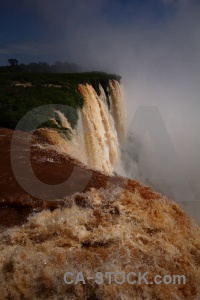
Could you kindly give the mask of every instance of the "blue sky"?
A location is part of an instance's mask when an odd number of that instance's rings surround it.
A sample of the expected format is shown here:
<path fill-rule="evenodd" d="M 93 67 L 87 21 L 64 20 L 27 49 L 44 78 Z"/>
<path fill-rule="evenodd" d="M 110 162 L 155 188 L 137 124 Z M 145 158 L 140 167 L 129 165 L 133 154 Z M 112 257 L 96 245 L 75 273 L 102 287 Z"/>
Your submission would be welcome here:
<path fill-rule="evenodd" d="M 7 59 L 13 57 L 17 58 L 20 62 L 25 63 L 32 61 L 43 61 L 54 62 L 55 60 L 83 62 L 83 54 L 81 50 L 77 51 L 79 37 L 90 37 L 91 39 L 85 38 L 87 43 L 92 45 L 97 36 L 102 39 L 104 31 L 110 31 L 110 37 L 112 40 L 112 31 L 123 31 L 140 30 L 147 30 L 152 27 L 161 26 L 170 20 L 177 11 L 179 5 L 179 1 L 153 0 L 124 0 L 100 0 L 94 1 L 88 0 L 84 1 L 78 0 L 73 1 L 57 0 L 41 1 L 37 0 L 24 1 L 26 0 L 2 0 L 0 10 L 0 65 L 7 64 Z"/>

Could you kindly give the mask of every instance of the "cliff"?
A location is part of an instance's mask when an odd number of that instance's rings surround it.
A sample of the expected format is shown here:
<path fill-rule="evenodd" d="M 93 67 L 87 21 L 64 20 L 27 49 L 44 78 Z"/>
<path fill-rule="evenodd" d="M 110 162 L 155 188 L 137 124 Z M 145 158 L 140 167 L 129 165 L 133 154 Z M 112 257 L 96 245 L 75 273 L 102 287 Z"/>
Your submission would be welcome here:
<path fill-rule="evenodd" d="M 0 95 L 1 113 L 1 125 L 8 128 L 0 128 L 0 162 L 1 166 L 0 183 L 0 299 L 53 299 L 85 299 L 90 300 L 111 299 L 146 299 L 150 300 L 177 299 L 200 299 L 200 228 L 192 222 L 178 205 L 159 194 L 133 180 L 119 176 L 112 176 L 115 164 L 120 158 L 120 146 L 125 134 L 125 123 L 123 101 L 119 80 L 115 75 L 93 73 L 89 76 L 82 73 L 78 79 L 75 75 L 61 75 L 56 78 L 52 75 L 34 75 L 30 81 L 20 74 L 10 82 L 10 75 L 5 76 Z M 26 117 L 22 119 L 23 113 L 28 113 Z M 44 106 L 40 111 L 37 105 Z M 140 280 L 145 273 L 145 280 Z M 69 278 L 64 275 L 69 272 Z"/>
<path fill-rule="evenodd" d="M 71 181 L 66 188 L 65 192 L 72 188 L 72 196 L 58 197 L 51 201 L 38 199 L 25 192 L 13 176 L 9 156 L 12 131 L 1 129 L 1 161 L 2 169 L 0 186 L 1 196 L 0 222 L 1 226 L 0 243 L 0 291 L 1 299 L 158 299 L 200 299 L 200 229 L 190 221 L 184 212 L 173 202 L 132 180 L 117 176 L 110 176 L 90 169 L 68 155 L 64 155 L 50 149 L 43 149 L 39 146 L 42 142 L 40 135 L 35 134 L 32 140 L 33 145 L 31 157 L 32 165 L 37 177 L 47 184 L 58 184 L 66 180 L 77 167 L 79 176 L 74 179 L 74 185 Z M 156 275 L 163 277 L 167 275 L 173 276 L 182 275 L 186 276 L 186 283 L 176 284 L 147 284 L 143 282 L 139 284 L 117 284 L 113 278 L 109 284 L 109 276 L 105 276 L 103 284 L 99 284 L 87 278 L 94 277 L 97 272 L 105 273 L 110 272 L 127 274 L 131 272 L 142 273 L 148 272 L 147 280 L 151 283 Z M 81 281 L 76 284 L 65 284 L 64 279 L 65 272 L 70 272 L 75 275 L 82 271 L 85 280 L 85 284 Z M 24 148 L 28 138 L 27 133 L 19 132 L 18 146 Z M 82 179 L 89 175 L 88 179 L 82 191 L 74 193 L 73 187 L 79 188 Z M 24 162 L 22 158 L 18 166 Z M 118 279 L 121 282 L 120 275 Z"/>
<path fill-rule="evenodd" d="M 57 146 L 57 150 L 62 151 L 71 155 L 90 167 L 111 174 L 119 156 L 119 144 L 125 135 L 123 98 L 119 82 L 121 78 L 117 75 L 98 72 L 89 72 L 91 73 L 63 74 L 27 74 L 21 73 L 11 74 L 0 74 L 0 126 L 23 131 L 32 131 L 38 128 L 43 128 L 40 132 L 42 136 L 46 138 L 48 144 Z"/>

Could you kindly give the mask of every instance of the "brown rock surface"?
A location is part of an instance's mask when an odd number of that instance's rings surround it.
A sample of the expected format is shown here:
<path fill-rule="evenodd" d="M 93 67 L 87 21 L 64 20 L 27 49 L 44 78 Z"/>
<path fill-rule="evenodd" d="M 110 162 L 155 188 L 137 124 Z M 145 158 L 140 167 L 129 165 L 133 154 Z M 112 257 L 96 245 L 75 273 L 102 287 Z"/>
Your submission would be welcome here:
<path fill-rule="evenodd" d="M 154 192 L 148 187 L 143 187 L 137 182 L 120 177 L 110 177 L 94 170 L 89 181 L 82 191 L 76 194 L 51 201 L 46 201 L 35 198 L 22 189 L 14 177 L 10 161 L 10 143 L 12 131 L 2 128 L 0 136 L 1 156 L 0 201 L 1 205 L 0 214 L 1 233 L 0 238 L 0 299 L 110 299 L 154 299 L 158 300 L 169 299 L 200 299 L 200 229 L 192 223 L 183 211 L 174 203 Z M 50 184 L 57 184 L 67 179 L 75 166 L 87 173 L 87 168 L 71 158 L 40 147 L 33 147 L 31 156 L 33 169 L 38 177 L 43 181 Z M 156 275 L 164 276 L 184 275 L 186 279 L 186 284 L 145 284 L 143 280 L 141 284 L 116 283 L 113 276 L 109 285 L 108 275 L 104 277 L 104 282 L 100 285 L 93 280 L 87 279 L 88 275 L 94 277 L 96 272 L 115 272 L 123 272 L 126 276 L 129 272 L 142 273 L 148 272 L 147 280 L 152 283 Z M 63 279 L 65 272 L 82 273 L 86 282 L 79 282 L 75 284 L 66 284 Z M 18 143 L 26 143 L 26 139 L 21 138 Z M 38 142 L 39 137 L 35 136 L 34 145 Z"/>

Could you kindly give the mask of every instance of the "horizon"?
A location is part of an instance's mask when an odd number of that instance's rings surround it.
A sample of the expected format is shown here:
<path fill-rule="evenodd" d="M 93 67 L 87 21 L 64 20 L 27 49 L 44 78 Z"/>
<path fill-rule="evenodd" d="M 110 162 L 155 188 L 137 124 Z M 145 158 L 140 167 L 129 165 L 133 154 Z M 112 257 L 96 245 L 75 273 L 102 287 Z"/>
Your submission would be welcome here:
<path fill-rule="evenodd" d="M 73 1 L 53 0 L 49 1 L 47 6 L 39 1 L 30 1 L 26 4 L 24 0 L 12 1 L 14 0 L 7 1 L 3 0 L 1 5 L 0 18 L 1 25 L 0 40 L 1 45 L 0 54 L 0 65 L 6 65 L 7 59 L 13 57 L 25 64 L 35 61 L 46 61 L 50 64 L 57 60 L 67 61 L 80 64 L 83 63 L 83 67 L 88 66 L 92 68 L 95 63 L 95 59 L 93 50 L 98 46 L 99 42 L 104 43 L 105 39 L 110 41 L 123 34 L 131 34 L 136 35 L 141 32 L 151 33 L 151 31 L 156 31 L 158 27 L 165 28 L 181 12 L 189 8 L 198 6 L 197 1 L 177 0 L 160 0 L 144 1 L 100 0 L 94 2 L 87 0 L 84 4 L 79 0 Z M 126 48 L 130 47 L 128 40 L 125 40 Z M 104 52 L 103 56 L 106 56 Z"/>

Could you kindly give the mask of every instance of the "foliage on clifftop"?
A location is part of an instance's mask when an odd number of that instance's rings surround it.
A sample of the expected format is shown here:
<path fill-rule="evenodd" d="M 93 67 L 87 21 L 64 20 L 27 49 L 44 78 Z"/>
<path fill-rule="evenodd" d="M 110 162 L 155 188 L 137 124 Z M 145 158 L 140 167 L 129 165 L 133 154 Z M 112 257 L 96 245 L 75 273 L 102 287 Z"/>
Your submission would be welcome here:
<path fill-rule="evenodd" d="M 48 104 L 58 104 L 67 105 L 76 109 L 78 108 L 82 108 L 84 101 L 78 90 L 78 84 L 88 84 L 92 85 L 98 94 L 100 93 L 99 84 L 103 87 L 107 97 L 108 97 L 108 80 L 113 79 L 120 81 L 120 76 L 112 74 L 108 74 L 101 72 L 71 73 L 40 73 L 0 72 L 0 127 L 4 127 L 14 129 L 19 121 L 27 112 L 36 107 Z M 73 128 L 76 124 L 78 116 L 75 109 L 73 114 L 67 115 L 63 112 L 67 117 Z"/>

